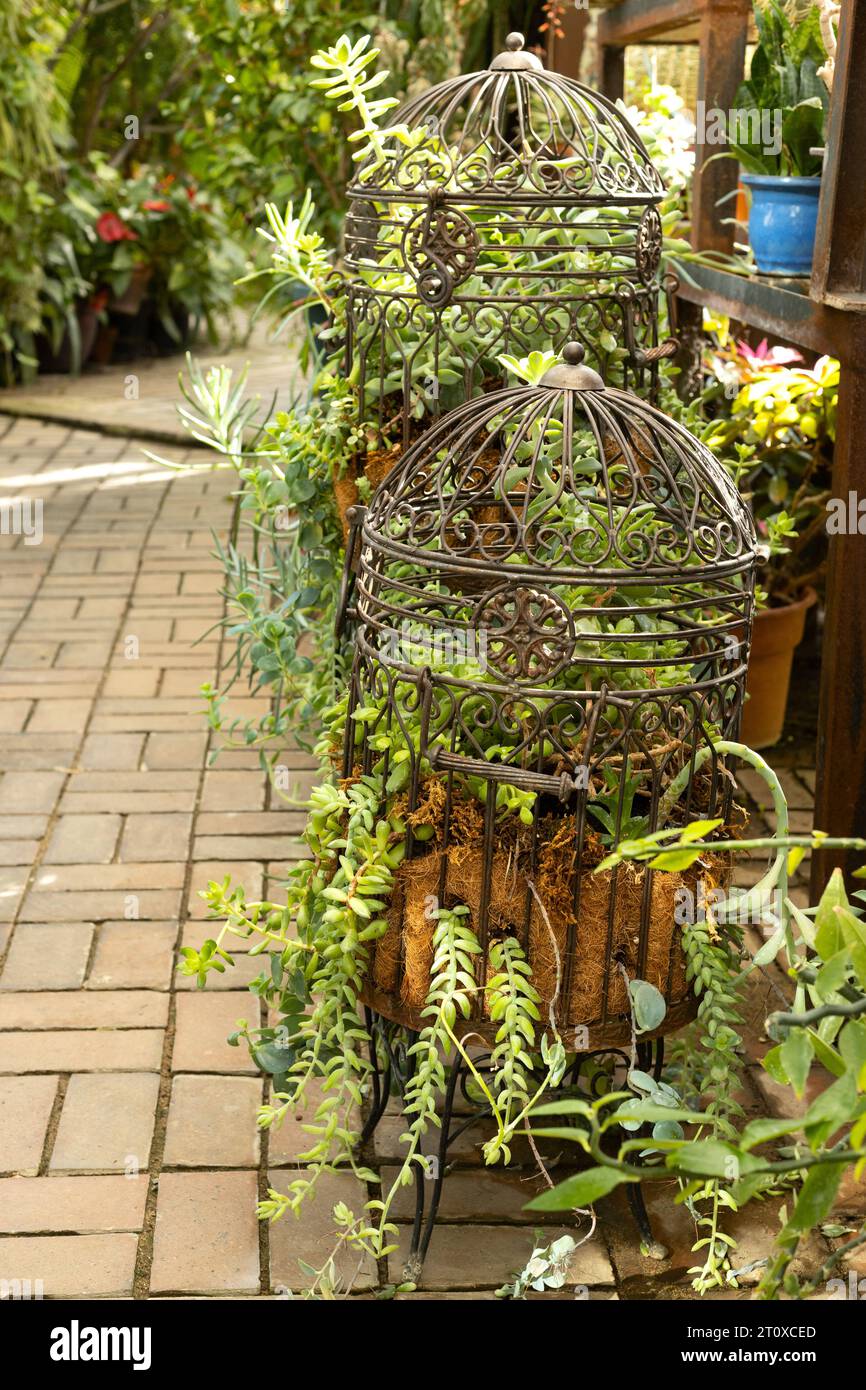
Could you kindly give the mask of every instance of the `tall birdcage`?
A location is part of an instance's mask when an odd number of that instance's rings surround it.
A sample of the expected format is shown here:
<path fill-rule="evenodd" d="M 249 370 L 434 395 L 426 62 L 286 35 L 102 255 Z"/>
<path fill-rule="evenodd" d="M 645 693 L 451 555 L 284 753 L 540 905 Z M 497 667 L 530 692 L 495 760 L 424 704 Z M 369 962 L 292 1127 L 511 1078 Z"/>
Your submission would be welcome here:
<path fill-rule="evenodd" d="M 537 385 L 501 390 L 470 400 L 435 423 L 403 456 L 356 519 L 358 562 L 348 565 L 343 611 L 355 621 L 355 651 L 342 770 L 345 778 L 375 777 L 387 804 L 405 818 L 407 851 L 367 979 L 365 1002 L 379 1014 L 418 1029 L 430 984 L 433 925 L 429 904 L 463 905 L 479 943 L 478 984 L 483 987 L 491 945 L 507 936 L 521 942 L 543 1013 L 576 1051 L 629 1042 L 629 979 L 647 980 L 665 997 L 665 1030 L 679 1026 L 694 1012 L 676 912 L 678 896 L 727 883 L 728 862 L 710 854 L 686 871 L 661 873 L 627 862 L 595 872 L 615 844 L 700 817 L 732 821 L 732 776 L 715 744 L 736 736 L 742 707 L 754 598 L 756 543 L 752 519 L 722 465 L 688 431 L 633 394 L 608 386 L 583 360 L 583 346 L 572 342 Z M 492 1037 L 480 987 L 467 1025 L 474 1036 Z"/>
<path fill-rule="evenodd" d="M 573 79 L 545 70 L 539 58 L 523 49 L 522 35 L 510 34 L 505 49 L 485 70 L 442 82 L 406 103 L 393 118 L 402 135 L 362 162 L 348 190 L 345 257 L 348 276 L 346 370 L 358 390 L 360 419 L 376 423 L 376 447 L 407 444 L 416 432 L 413 423 L 506 383 L 500 355 L 525 356 L 537 348 L 579 340 L 591 364 L 604 371 L 607 380 L 653 399 L 658 383 L 658 361 L 676 350 L 670 332 L 673 277 L 662 277 L 661 179 L 628 119 L 612 102 Z"/>

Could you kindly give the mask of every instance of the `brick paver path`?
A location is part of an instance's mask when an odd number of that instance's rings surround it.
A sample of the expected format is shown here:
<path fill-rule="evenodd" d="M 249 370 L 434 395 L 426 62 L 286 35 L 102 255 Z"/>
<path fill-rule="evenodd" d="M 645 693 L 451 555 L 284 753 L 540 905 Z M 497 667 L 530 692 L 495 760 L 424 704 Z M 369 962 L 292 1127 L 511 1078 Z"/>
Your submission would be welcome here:
<path fill-rule="evenodd" d="M 237 967 L 202 994 L 173 972 L 179 946 L 206 936 L 198 889 L 229 872 L 254 896 L 277 887 L 304 816 L 298 811 L 274 808 L 253 754 L 232 753 L 209 770 L 199 686 L 219 669 L 222 604 L 210 530 L 226 533 L 231 476 L 207 469 L 175 473 L 147 462 L 141 444 L 65 427 L 0 417 L 0 499 L 42 503 L 43 538 L 0 534 L 0 1281 L 42 1281 L 44 1296 L 278 1296 L 303 1285 L 298 1259 L 320 1267 L 332 1249 L 331 1206 L 342 1197 L 357 1211 L 367 1195 L 351 1176 L 330 1179 L 304 1218 L 260 1228 L 253 1210 L 272 1173 L 278 1186 L 309 1141 L 297 1122 L 257 1137 L 253 1119 L 264 1090 L 244 1051 L 226 1046 L 226 1035 L 259 1007 L 244 987 L 261 967 L 241 951 Z M 533 1221 L 521 1208 L 535 1187 L 523 1176 L 482 1170 L 474 1138 L 466 1136 L 424 1272 L 424 1297 L 486 1297 L 528 1259 Z M 693 1234 L 685 1211 L 666 1200 L 654 1201 L 660 1236 L 673 1251 L 664 1267 L 644 1260 L 618 1202 L 600 1203 L 598 1231 L 576 1257 L 571 1278 L 597 1298 L 653 1296 L 685 1283 Z M 775 1205 L 768 1201 L 739 1219 L 743 1264 L 764 1254 L 776 1228 Z M 774 1105 L 771 1082 L 753 1066 L 744 1103 L 756 1113 Z M 355 1263 L 347 1269 L 360 1296 L 400 1272 Z M 810 819 L 809 775 L 785 774 L 797 822 Z M 401 1125 L 396 1115 L 379 1128 L 378 1158 L 394 1164 Z M 779 981 L 767 976 L 755 1001 L 755 1018 Z M 287 755 L 308 784 L 312 774 L 302 754 Z M 253 713 L 255 701 L 239 698 L 234 712 Z M 206 464 L 210 457 L 176 452 L 175 458 Z"/>

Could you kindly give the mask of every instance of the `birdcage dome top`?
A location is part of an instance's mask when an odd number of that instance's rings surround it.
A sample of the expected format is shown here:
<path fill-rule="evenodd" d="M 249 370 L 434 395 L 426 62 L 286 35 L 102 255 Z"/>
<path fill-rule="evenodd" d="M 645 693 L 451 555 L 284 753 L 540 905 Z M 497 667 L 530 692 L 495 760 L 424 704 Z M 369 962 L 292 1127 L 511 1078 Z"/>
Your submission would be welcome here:
<path fill-rule="evenodd" d="M 755 569 L 757 547 L 752 517 L 723 465 L 686 428 L 629 392 L 605 387 L 600 376 L 583 363 L 583 347 L 572 342 L 535 385 L 522 385 L 475 398 L 440 419 L 405 453 L 376 491 L 364 520 L 363 539 L 373 550 L 429 573 L 543 575 L 555 571 L 557 579 L 627 589 L 643 580 L 669 583 L 713 580 Z"/>
<path fill-rule="evenodd" d="M 418 202 L 434 189 L 444 198 L 496 201 L 503 198 L 530 201 L 555 197 L 562 205 L 608 203 L 653 204 L 662 197 L 665 187 L 635 129 L 612 101 L 573 79 L 545 69 L 539 58 L 523 49 L 523 35 L 509 34 L 506 49 L 491 61 L 489 68 L 439 83 L 406 102 L 394 115 L 392 125 L 405 128 L 405 140 L 392 139 L 385 161 L 372 156 L 362 163 L 349 190 L 350 197 Z"/>

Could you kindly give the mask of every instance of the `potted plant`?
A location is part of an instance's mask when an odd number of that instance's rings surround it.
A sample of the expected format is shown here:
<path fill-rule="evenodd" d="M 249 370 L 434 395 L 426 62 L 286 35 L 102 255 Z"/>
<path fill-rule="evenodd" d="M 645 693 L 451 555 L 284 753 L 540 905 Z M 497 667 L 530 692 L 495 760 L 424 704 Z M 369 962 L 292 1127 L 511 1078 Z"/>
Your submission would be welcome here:
<path fill-rule="evenodd" d="M 242 255 L 228 235 L 220 208 L 178 177 L 141 166 L 127 178 L 100 156 L 96 155 L 67 169 L 63 192 L 51 217 L 57 242 L 71 247 L 82 277 L 94 288 L 113 323 L 105 326 L 113 339 L 119 332 L 139 350 L 176 349 L 204 321 L 212 338 L 216 332 L 216 315 L 230 309 L 234 282 L 244 267 Z"/>
<path fill-rule="evenodd" d="M 750 189 L 749 240 L 759 272 L 793 276 L 811 273 L 820 186 L 821 154 L 814 151 L 823 145 L 828 92 L 818 70 L 827 59 L 816 5 L 799 21 L 790 19 L 775 0 L 755 2 L 755 19 L 760 39 L 752 59 L 749 78 L 741 85 L 736 99 L 737 123 L 730 148 L 746 171 L 742 181 Z"/>
<path fill-rule="evenodd" d="M 754 627 L 742 737 L 753 747 L 768 747 L 782 736 L 794 651 L 803 637 L 806 614 L 817 598 L 816 587 L 823 571 L 832 446 L 834 440 L 839 373 L 839 362 L 824 356 L 809 368 L 794 349 L 760 343 L 756 349 L 730 338 L 726 323 L 717 320 L 708 362 L 718 392 L 733 395 L 728 416 L 709 425 L 704 441 L 724 460 L 736 452 L 735 479 L 749 500 L 767 555 L 760 576 L 759 606 Z"/>

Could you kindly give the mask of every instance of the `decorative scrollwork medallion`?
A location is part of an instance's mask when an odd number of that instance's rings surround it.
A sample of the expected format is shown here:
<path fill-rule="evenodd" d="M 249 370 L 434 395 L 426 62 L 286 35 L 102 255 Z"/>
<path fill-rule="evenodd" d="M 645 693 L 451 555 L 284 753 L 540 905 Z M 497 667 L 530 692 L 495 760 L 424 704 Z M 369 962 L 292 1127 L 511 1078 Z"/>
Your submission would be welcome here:
<path fill-rule="evenodd" d="M 486 594 L 476 608 L 471 621 L 479 636 L 479 649 L 490 670 L 510 681 L 546 681 L 572 659 L 575 637 L 572 616 L 561 600 L 547 592 L 535 588 L 507 585 Z"/>
<path fill-rule="evenodd" d="M 419 295 L 427 304 L 436 307 L 447 303 L 455 287 L 472 274 L 478 256 L 478 242 L 475 230 L 470 220 L 456 208 L 431 205 L 418 212 L 407 225 L 403 235 L 403 247 L 406 264 L 416 281 Z"/>

